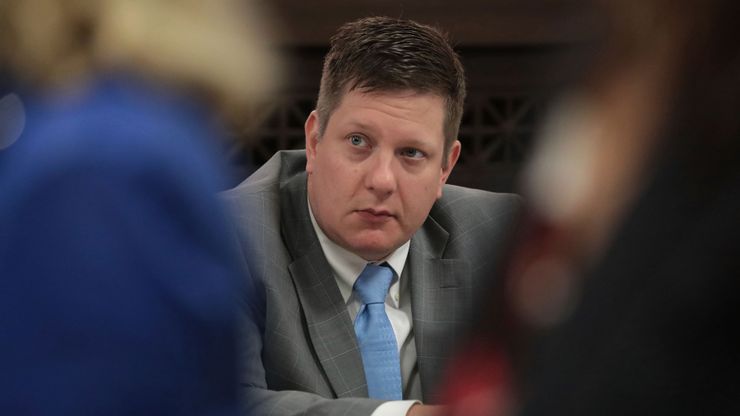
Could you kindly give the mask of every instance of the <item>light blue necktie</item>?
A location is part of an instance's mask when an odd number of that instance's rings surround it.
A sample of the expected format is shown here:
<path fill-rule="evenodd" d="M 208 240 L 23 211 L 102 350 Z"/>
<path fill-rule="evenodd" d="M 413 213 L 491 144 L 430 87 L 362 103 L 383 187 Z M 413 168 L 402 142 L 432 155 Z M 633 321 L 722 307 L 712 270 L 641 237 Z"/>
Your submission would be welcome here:
<path fill-rule="evenodd" d="M 355 320 L 354 328 L 361 353 L 370 398 L 390 400 L 402 400 L 402 385 L 400 369 L 400 362 L 395 335 L 385 309 L 384 303 L 393 277 L 393 271 L 385 264 L 380 266 L 368 264 L 355 282 L 353 290 L 359 297 L 362 302 L 362 306 Z"/>

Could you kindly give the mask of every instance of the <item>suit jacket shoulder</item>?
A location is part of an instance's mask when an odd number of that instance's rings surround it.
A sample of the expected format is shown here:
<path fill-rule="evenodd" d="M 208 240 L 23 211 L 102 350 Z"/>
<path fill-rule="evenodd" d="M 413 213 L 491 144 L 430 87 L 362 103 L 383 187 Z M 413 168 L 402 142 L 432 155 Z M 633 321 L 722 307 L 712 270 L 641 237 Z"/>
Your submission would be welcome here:
<path fill-rule="evenodd" d="M 498 193 L 452 185 L 445 185 L 442 198 L 437 201 L 432 208 L 427 223 L 432 222 L 437 224 L 449 233 L 449 237 L 443 256 L 449 258 L 465 258 L 471 261 L 481 261 L 488 262 L 500 260 L 498 256 L 508 241 L 508 237 L 518 221 L 522 205 L 521 199 L 517 194 L 503 193 Z"/>
<path fill-rule="evenodd" d="M 266 275 L 273 275 L 269 272 L 270 266 L 284 268 L 290 258 L 281 233 L 281 224 L 282 218 L 280 196 L 280 188 L 289 180 L 305 180 L 303 151 L 280 151 L 252 175 L 233 189 L 223 192 L 222 196 L 231 213 L 237 241 L 254 277 L 260 279 Z"/>

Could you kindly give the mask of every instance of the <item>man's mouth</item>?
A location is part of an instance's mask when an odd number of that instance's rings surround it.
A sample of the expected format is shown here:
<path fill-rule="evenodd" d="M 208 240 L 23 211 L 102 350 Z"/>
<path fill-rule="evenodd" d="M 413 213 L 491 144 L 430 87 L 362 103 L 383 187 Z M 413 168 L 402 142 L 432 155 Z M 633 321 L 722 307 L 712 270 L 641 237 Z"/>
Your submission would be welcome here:
<path fill-rule="evenodd" d="M 362 218 L 367 221 L 374 222 L 383 222 L 391 219 L 395 217 L 391 212 L 386 210 L 381 209 L 377 209 L 367 208 L 369 209 L 358 210 L 356 211 L 358 215 Z"/>

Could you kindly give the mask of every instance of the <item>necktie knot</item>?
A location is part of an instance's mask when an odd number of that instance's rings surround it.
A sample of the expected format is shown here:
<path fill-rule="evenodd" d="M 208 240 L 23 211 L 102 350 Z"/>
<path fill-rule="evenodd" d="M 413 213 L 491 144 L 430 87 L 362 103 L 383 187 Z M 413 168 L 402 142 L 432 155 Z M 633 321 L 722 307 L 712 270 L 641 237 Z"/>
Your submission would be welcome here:
<path fill-rule="evenodd" d="M 354 289 L 360 298 L 363 304 L 384 303 L 393 278 L 393 272 L 389 266 L 385 264 L 379 265 L 368 264 L 361 273 L 354 285 Z"/>

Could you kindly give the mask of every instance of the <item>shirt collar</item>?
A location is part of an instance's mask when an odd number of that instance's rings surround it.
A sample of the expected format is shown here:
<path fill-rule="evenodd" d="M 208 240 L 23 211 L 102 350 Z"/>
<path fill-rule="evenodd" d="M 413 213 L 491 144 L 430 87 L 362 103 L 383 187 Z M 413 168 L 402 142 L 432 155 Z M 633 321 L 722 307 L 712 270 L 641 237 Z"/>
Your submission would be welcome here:
<path fill-rule="evenodd" d="M 345 303 L 349 302 L 352 295 L 352 288 L 359 275 L 368 263 L 379 264 L 387 262 L 394 272 L 395 276 L 390 289 L 391 298 L 397 302 L 401 276 L 406 262 L 410 246 L 410 239 L 385 258 L 377 261 L 369 262 L 339 245 L 326 236 L 317 223 L 307 199 L 307 204 L 312 225 L 315 231 L 324 254 L 332 270 Z"/>

